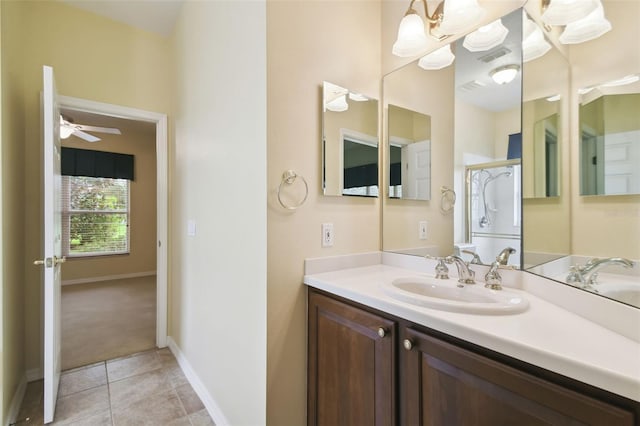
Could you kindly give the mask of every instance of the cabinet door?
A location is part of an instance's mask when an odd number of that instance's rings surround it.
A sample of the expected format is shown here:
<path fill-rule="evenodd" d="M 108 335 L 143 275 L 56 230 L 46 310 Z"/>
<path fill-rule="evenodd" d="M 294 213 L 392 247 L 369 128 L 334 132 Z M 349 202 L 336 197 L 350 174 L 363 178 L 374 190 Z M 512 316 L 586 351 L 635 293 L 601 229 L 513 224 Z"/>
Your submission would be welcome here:
<path fill-rule="evenodd" d="M 309 299 L 308 372 L 308 425 L 328 426 L 353 425 L 391 425 L 395 423 L 395 382 L 394 377 L 396 324 L 392 321 L 310 291 Z"/>
<path fill-rule="evenodd" d="M 634 415 L 630 412 L 583 395 L 454 345 L 445 342 L 415 330 L 407 328 L 403 330 L 402 338 L 405 349 L 401 357 L 403 364 L 401 376 L 401 423 L 409 425 L 490 425 L 494 426 L 505 425 L 634 425 Z"/>

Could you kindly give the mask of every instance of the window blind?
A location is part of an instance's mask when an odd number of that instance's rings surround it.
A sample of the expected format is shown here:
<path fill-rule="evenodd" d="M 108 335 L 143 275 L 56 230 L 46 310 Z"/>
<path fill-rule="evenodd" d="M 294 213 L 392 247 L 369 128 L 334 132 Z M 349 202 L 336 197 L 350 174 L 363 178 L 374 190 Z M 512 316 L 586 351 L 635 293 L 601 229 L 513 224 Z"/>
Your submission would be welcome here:
<path fill-rule="evenodd" d="M 61 158 L 61 171 L 62 175 L 71 176 L 83 176 L 99 178 L 106 178 L 134 180 L 134 155 L 90 150 L 62 147 Z"/>

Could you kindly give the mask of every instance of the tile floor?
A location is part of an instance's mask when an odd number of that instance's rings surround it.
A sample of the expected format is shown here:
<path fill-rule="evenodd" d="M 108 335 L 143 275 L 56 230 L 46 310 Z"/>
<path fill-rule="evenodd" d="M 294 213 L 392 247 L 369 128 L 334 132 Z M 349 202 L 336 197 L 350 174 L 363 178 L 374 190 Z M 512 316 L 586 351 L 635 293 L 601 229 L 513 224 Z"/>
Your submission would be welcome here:
<path fill-rule="evenodd" d="M 140 353 L 62 372 L 54 425 L 85 425 L 89 426 L 116 425 L 167 425 L 184 426 L 214 425 L 202 403 L 188 382 L 173 355 L 167 348 Z M 17 426 L 43 423 L 43 382 L 39 381 L 29 383 L 18 418 Z"/>

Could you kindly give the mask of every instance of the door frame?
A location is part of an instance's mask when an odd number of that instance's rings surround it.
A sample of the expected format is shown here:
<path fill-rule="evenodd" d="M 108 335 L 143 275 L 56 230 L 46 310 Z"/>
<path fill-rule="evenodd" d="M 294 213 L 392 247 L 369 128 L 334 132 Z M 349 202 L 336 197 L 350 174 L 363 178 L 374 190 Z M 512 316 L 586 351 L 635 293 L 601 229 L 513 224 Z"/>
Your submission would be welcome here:
<path fill-rule="evenodd" d="M 156 291 L 156 346 L 162 348 L 167 346 L 168 326 L 168 187 L 168 120 L 166 114 L 142 110 L 118 105 L 59 95 L 58 100 L 61 109 L 74 110 L 125 119 L 154 123 L 156 127 L 156 156 L 157 228 Z"/>

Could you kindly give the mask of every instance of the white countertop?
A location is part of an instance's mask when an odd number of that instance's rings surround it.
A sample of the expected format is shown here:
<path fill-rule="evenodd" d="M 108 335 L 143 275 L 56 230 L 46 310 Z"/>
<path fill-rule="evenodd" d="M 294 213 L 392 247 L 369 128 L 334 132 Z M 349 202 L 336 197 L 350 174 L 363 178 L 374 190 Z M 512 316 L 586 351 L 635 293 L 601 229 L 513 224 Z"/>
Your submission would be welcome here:
<path fill-rule="evenodd" d="M 433 276 L 433 268 L 423 259 L 419 260 L 426 265 L 418 269 L 390 265 L 382 263 L 383 254 L 372 253 L 364 255 L 356 255 L 354 263 L 344 256 L 336 257 L 337 262 L 331 262 L 331 258 L 306 260 L 304 283 L 308 285 L 461 339 L 640 402 L 640 342 L 624 336 L 517 287 L 522 285 L 518 278 L 523 272 L 509 270 L 505 282 L 514 286 L 507 291 L 519 293 L 529 301 L 529 307 L 524 313 L 505 315 L 480 315 L 449 312 L 417 306 L 399 301 L 385 294 L 381 287 L 397 278 Z"/>

